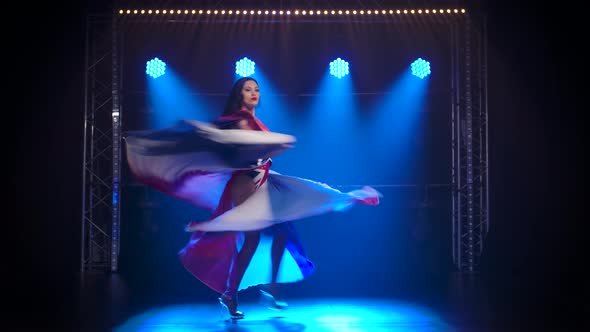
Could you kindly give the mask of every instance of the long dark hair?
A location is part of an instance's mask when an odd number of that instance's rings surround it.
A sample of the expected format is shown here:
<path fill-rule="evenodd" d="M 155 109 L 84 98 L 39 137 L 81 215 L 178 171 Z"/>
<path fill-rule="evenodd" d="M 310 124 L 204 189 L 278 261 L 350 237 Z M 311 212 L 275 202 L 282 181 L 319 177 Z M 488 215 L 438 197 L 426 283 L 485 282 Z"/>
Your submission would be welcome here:
<path fill-rule="evenodd" d="M 236 81 L 231 89 L 223 111 L 223 116 L 229 115 L 239 110 L 242 105 L 243 97 L 241 92 L 246 81 L 254 81 L 257 85 L 258 83 L 254 78 L 250 77 L 242 77 Z"/>

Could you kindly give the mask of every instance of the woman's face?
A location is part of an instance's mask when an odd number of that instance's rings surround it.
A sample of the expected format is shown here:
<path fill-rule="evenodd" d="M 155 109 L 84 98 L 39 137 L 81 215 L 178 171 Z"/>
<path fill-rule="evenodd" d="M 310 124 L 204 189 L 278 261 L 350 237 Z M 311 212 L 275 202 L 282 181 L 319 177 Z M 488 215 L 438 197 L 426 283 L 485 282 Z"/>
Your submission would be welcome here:
<path fill-rule="evenodd" d="M 244 83 L 241 93 L 242 93 L 242 105 L 249 109 L 253 109 L 258 104 L 260 97 L 259 87 L 255 81 L 249 80 Z"/>

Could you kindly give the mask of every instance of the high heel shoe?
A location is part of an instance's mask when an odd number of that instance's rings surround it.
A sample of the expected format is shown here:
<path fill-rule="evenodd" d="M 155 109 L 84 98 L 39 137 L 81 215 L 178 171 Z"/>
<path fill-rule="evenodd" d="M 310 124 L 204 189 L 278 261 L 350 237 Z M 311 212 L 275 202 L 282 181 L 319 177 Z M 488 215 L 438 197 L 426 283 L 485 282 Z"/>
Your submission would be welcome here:
<path fill-rule="evenodd" d="M 218 299 L 220 304 L 227 310 L 232 320 L 233 319 L 240 319 L 244 318 L 244 313 L 242 312 L 237 310 L 237 301 L 235 297 L 234 298 L 230 298 L 222 294 Z"/>
<path fill-rule="evenodd" d="M 268 308 L 276 310 L 284 310 L 288 308 L 288 304 L 284 301 L 277 300 L 272 294 L 268 292 L 261 289 L 260 290 L 261 296 L 261 300 Z"/>

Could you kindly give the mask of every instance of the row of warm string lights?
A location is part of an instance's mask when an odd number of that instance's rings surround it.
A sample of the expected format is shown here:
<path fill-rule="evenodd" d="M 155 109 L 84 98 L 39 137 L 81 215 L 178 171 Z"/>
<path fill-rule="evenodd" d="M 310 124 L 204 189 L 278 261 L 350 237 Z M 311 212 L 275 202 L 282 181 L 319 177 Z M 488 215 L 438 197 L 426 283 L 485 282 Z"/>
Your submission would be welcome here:
<path fill-rule="evenodd" d="M 399 9 L 395 10 L 391 9 L 387 10 L 384 9 L 380 10 L 313 10 L 244 10 L 213 10 L 209 9 L 205 10 L 173 9 L 168 10 L 150 9 L 121 9 L 117 12 L 122 15 L 154 15 L 164 14 L 207 15 L 295 15 L 307 15 L 311 16 L 316 15 L 375 15 L 397 14 L 399 15 L 408 14 L 462 14 L 466 13 L 466 9 Z"/>

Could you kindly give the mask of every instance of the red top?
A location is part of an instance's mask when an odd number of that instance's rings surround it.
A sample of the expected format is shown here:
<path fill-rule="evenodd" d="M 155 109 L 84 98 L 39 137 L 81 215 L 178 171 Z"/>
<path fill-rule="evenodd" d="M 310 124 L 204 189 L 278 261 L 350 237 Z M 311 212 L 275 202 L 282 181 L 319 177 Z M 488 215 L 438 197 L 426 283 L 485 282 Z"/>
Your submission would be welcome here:
<path fill-rule="evenodd" d="M 264 131 L 269 131 L 269 129 L 259 120 L 251 113 L 245 110 L 239 110 L 234 113 L 230 115 L 222 116 L 213 122 L 221 129 L 246 129 Z M 247 122 L 247 128 L 243 128 L 239 123 L 244 120 L 248 121 Z"/>

